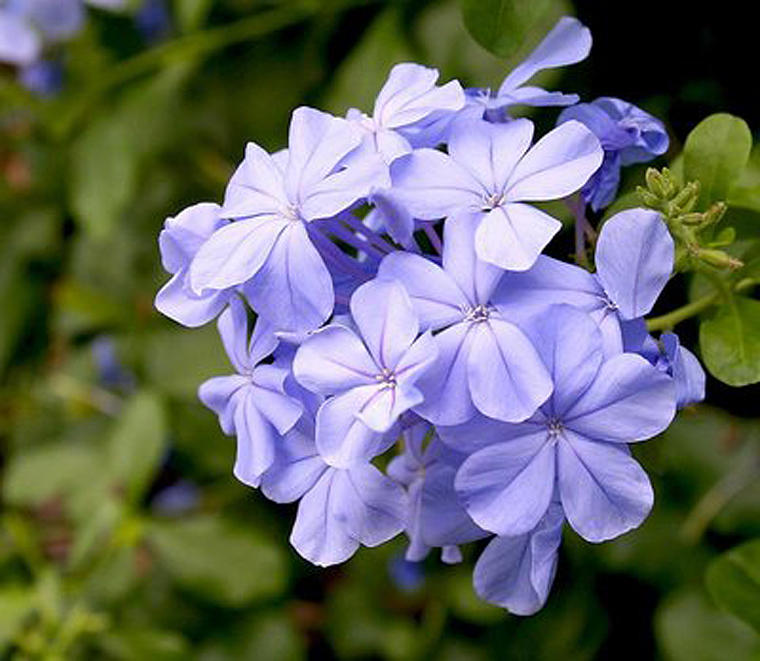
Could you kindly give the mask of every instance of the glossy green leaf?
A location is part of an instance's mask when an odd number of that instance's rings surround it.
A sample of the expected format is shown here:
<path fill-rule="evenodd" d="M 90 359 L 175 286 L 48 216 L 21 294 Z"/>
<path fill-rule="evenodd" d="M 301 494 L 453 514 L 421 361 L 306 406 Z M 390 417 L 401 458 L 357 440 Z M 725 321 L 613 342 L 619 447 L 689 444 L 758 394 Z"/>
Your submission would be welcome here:
<path fill-rule="evenodd" d="M 724 201 L 728 199 L 731 188 L 739 178 L 747 164 L 752 146 L 752 136 L 748 126 L 744 120 L 726 113 L 713 114 L 704 120 L 692 130 L 686 140 L 684 148 L 684 181 L 698 180 L 701 184 L 700 203 L 705 207 L 715 201 Z"/>
<path fill-rule="evenodd" d="M 460 0 L 465 26 L 476 41 L 490 52 L 502 57 L 510 57 L 524 48 L 534 46 L 540 37 L 534 43 L 530 43 L 531 39 L 548 31 L 565 10 L 565 4 L 556 0 L 533 0 L 529 3 L 518 0 Z"/>
<path fill-rule="evenodd" d="M 760 633 L 760 539 L 744 544 L 725 553 L 711 564 L 706 575 L 706 580 L 709 591 L 719 606 L 751 625 Z"/>
<path fill-rule="evenodd" d="M 760 381 L 760 302 L 741 296 L 735 296 L 719 307 L 714 316 L 703 321 L 700 326 L 699 340 L 702 357 L 707 368 L 715 377 L 732 386 L 743 386 Z"/>
<path fill-rule="evenodd" d="M 149 542 L 166 571 L 183 587 L 220 604 L 235 607 L 276 595 L 284 589 L 286 582 L 286 569 L 282 549 L 257 530 L 254 522 L 250 522 L 246 527 L 218 516 L 199 516 L 180 520 L 154 522 L 148 529 Z"/>

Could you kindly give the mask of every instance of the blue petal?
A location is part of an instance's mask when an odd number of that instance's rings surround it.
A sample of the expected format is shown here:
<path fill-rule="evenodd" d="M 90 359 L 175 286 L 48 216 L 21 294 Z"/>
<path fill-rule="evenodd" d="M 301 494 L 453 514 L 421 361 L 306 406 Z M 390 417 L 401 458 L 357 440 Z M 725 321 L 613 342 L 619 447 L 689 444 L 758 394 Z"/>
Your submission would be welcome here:
<path fill-rule="evenodd" d="M 545 402 L 552 392 L 552 380 L 536 350 L 526 335 L 515 325 L 493 317 L 489 321 L 475 324 L 472 333 L 474 337 L 468 360 L 467 375 L 473 402 L 482 414 L 507 422 L 519 422 L 532 416 L 541 404 Z"/>
<path fill-rule="evenodd" d="M 328 467 L 318 453 L 312 438 L 305 434 L 298 428 L 294 428 L 283 437 L 276 445 L 275 461 L 262 477 L 261 486 L 262 491 L 267 498 L 279 503 L 288 503 L 297 500 L 313 487 Z"/>
<path fill-rule="evenodd" d="M 562 17 L 547 35 L 528 57 L 509 74 L 500 87 L 498 95 L 508 94 L 528 80 L 539 71 L 573 64 L 586 58 L 590 50 L 592 41 L 590 31 L 577 19 L 569 17 Z"/>
<path fill-rule="evenodd" d="M 477 593 L 484 600 L 507 609 L 515 615 L 532 615 L 541 609 L 546 601 L 556 570 L 558 549 L 560 544 L 564 518 L 561 507 L 555 504 L 551 506 L 542 520 L 532 532 L 516 537 L 496 537 L 490 542 L 477 561 L 474 572 L 474 586 Z"/>
<path fill-rule="evenodd" d="M 472 519 L 481 527 L 499 535 L 520 535 L 532 530 L 543 516 L 550 504 L 554 488 L 556 465 L 556 451 L 545 430 L 534 434 L 483 448 L 467 458 L 457 473 L 455 487 Z"/>
<path fill-rule="evenodd" d="M 593 383 L 563 415 L 563 422 L 567 427 L 588 438 L 622 443 L 648 439 L 663 431 L 671 422 L 675 414 L 675 389 L 670 379 L 640 356 L 626 353 L 617 355 L 603 363 Z"/>
<path fill-rule="evenodd" d="M 674 244 L 669 232 L 658 212 L 644 209 L 629 209 L 616 214 L 603 225 L 596 248 L 595 260 L 600 281 L 611 300 L 617 305 L 623 319 L 632 319 L 649 313 L 672 273 L 674 256 Z"/>
<path fill-rule="evenodd" d="M 558 484 L 564 512 L 572 528 L 587 541 L 600 542 L 612 539 L 640 525 L 651 510 L 654 496 L 648 477 L 640 466 L 631 456 L 627 446 L 593 441 L 566 430 L 558 444 Z"/>
<path fill-rule="evenodd" d="M 331 315 L 334 304 L 333 282 L 322 258 L 310 240 L 303 223 L 293 221 L 279 234 L 266 259 L 253 277 L 244 284 L 243 290 L 252 307 L 260 314 L 273 323 L 278 330 L 300 332 L 312 330 L 322 324 Z"/>

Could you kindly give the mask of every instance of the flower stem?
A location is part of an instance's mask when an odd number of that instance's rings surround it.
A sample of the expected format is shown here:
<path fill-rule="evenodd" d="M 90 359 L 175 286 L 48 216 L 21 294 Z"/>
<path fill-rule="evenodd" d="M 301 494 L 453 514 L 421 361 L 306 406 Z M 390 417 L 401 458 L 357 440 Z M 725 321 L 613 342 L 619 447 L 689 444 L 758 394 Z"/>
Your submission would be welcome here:
<path fill-rule="evenodd" d="M 677 324 L 702 312 L 718 302 L 725 297 L 725 292 L 716 290 L 712 293 L 702 297 L 692 302 L 663 315 L 647 320 L 647 328 L 650 332 L 655 331 L 669 330 Z M 746 278 L 737 283 L 733 289 L 733 293 L 740 293 L 756 285 L 757 281 L 751 278 Z"/>

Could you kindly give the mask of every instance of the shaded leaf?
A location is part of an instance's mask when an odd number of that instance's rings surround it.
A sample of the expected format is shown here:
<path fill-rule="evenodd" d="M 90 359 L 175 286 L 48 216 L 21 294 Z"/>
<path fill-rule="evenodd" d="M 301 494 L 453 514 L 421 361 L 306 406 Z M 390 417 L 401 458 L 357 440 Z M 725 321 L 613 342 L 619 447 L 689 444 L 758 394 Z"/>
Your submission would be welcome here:
<path fill-rule="evenodd" d="M 760 539 L 744 544 L 727 552 L 714 561 L 709 567 L 706 576 L 707 586 L 716 603 L 724 609 L 751 625 L 760 633 Z"/>
<path fill-rule="evenodd" d="M 733 296 L 730 300 L 721 305 L 715 315 L 701 323 L 699 337 L 701 353 L 706 367 L 715 377 L 731 386 L 743 386 L 760 381 L 760 302 L 742 296 Z"/>
<path fill-rule="evenodd" d="M 217 603 L 231 607 L 238 607 L 253 601 L 267 598 L 282 592 L 286 583 L 286 570 L 282 549 L 265 537 L 252 525 L 243 528 L 231 521 L 209 516 L 200 516 L 177 521 L 155 521 L 148 529 L 148 539 L 167 572 L 183 587 Z"/>

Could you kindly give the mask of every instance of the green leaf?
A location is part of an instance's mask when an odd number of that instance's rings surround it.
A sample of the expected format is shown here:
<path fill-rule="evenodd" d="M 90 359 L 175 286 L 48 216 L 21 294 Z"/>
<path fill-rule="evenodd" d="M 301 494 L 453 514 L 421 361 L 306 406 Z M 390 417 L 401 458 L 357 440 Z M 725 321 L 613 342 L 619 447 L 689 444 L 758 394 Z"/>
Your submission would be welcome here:
<path fill-rule="evenodd" d="M 14 454 L 6 468 L 3 484 L 3 495 L 8 502 L 18 505 L 38 505 L 55 496 L 66 495 L 89 481 L 96 474 L 102 470 L 101 454 L 88 444 L 52 444 L 30 449 Z"/>
<path fill-rule="evenodd" d="M 10 641 L 29 613 L 35 607 L 36 597 L 34 590 L 28 586 L 5 585 L 0 590 L 0 652 L 2 652 L 5 645 Z"/>
<path fill-rule="evenodd" d="M 135 628 L 108 632 L 98 638 L 98 643 L 107 654 L 108 658 L 129 661 L 136 659 L 149 659 L 153 661 L 180 661 L 191 657 L 189 644 L 181 635 L 175 632 L 155 629 Z"/>
<path fill-rule="evenodd" d="M 731 386 L 743 386 L 760 381 L 760 301 L 733 295 L 730 300 L 721 305 L 715 315 L 701 323 L 699 337 L 701 353 L 706 367 L 717 378 Z"/>
<path fill-rule="evenodd" d="M 96 236 L 106 236 L 120 219 L 137 187 L 137 151 L 125 124 L 115 120 L 111 114 L 106 114 L 88 126 L 72 147 L 69 181 L 69 197 L 75 219 L 85 231 Z"/>
<path fill-rule="evenodd" d="M 725 113 L 718 113 L 710 116 L 698 124 L 687 137 L 684 149 L 684 181 L 698 180 L 701 184 L 700 203 L 705 209 L 711 202 L 728 200 L 731 188 L 738 180 L 747 164 L 752 146 L 752 137 L 748 126 L 742 119 Z"/>
<path fill-rule="evenodd" d="M 148 486 L 165 452 L 167 433 L 167 424 L 165 408 L 162 400 L 154 393 L 143 391 L 136 394 L 126 404 L 117 421 L 108 445 L 108 467 L 110 475 L 124 488 L 130 501 L 138 501 Z"/>
<path fill-rule="evenodd" d="M 655 619 L 655 627 L 658 643 L 664 658 L 668 661 L 719 661 L 756 659 L 760 649 L 760 638 L 748 627 L 740 621 L 715 609 L 699 592 L 690 591 L 676 594 L 667 599 L 658 609 Z"/>
<path fill-rule="evenodd" d="M 566 10 L 565 3 L 555 0 L 533 0 L 529 2 L 518 0 L 460 0 L 465 26 L 476 41 L 490 52 L 502 57 L 509 57 L 521 50 L 529 43 L 534 40 L 530 45 L 534 46 Z"/>
<path fill-rule="evenodd" d="M 185 329 L 174 328 L 152 334 L 147 339 L 144 349 L 144 363 L 150 383 L 162 392 L 174 397 L 197 401 L 197 388 L 204 380 L 214 376 L 229 374 L 230 367 L 216 329 L 211 324 L 190 332 Z"/>
<path fill-rule="evenodd" d="M 760 538 L 733 549 L 722 555 L 709 566 L 706 576 L 707 586 L 713 598 L 719 606 L 751 625 L 760 633 Z"/>
<path fill-rule="evenodd" d="M 252 522 L 248 527 L 239 526 L 234 522 L 214 516 L 200 516 L 177 521 L 156 521 L 148 528 L 148 539 L 167 572 L 183 587 L 218 603 L 231 607 L 237 607 L 276 595 L 284 589 L 286 582 L 285 560 L 281 549 L 257 530 Z"/>

